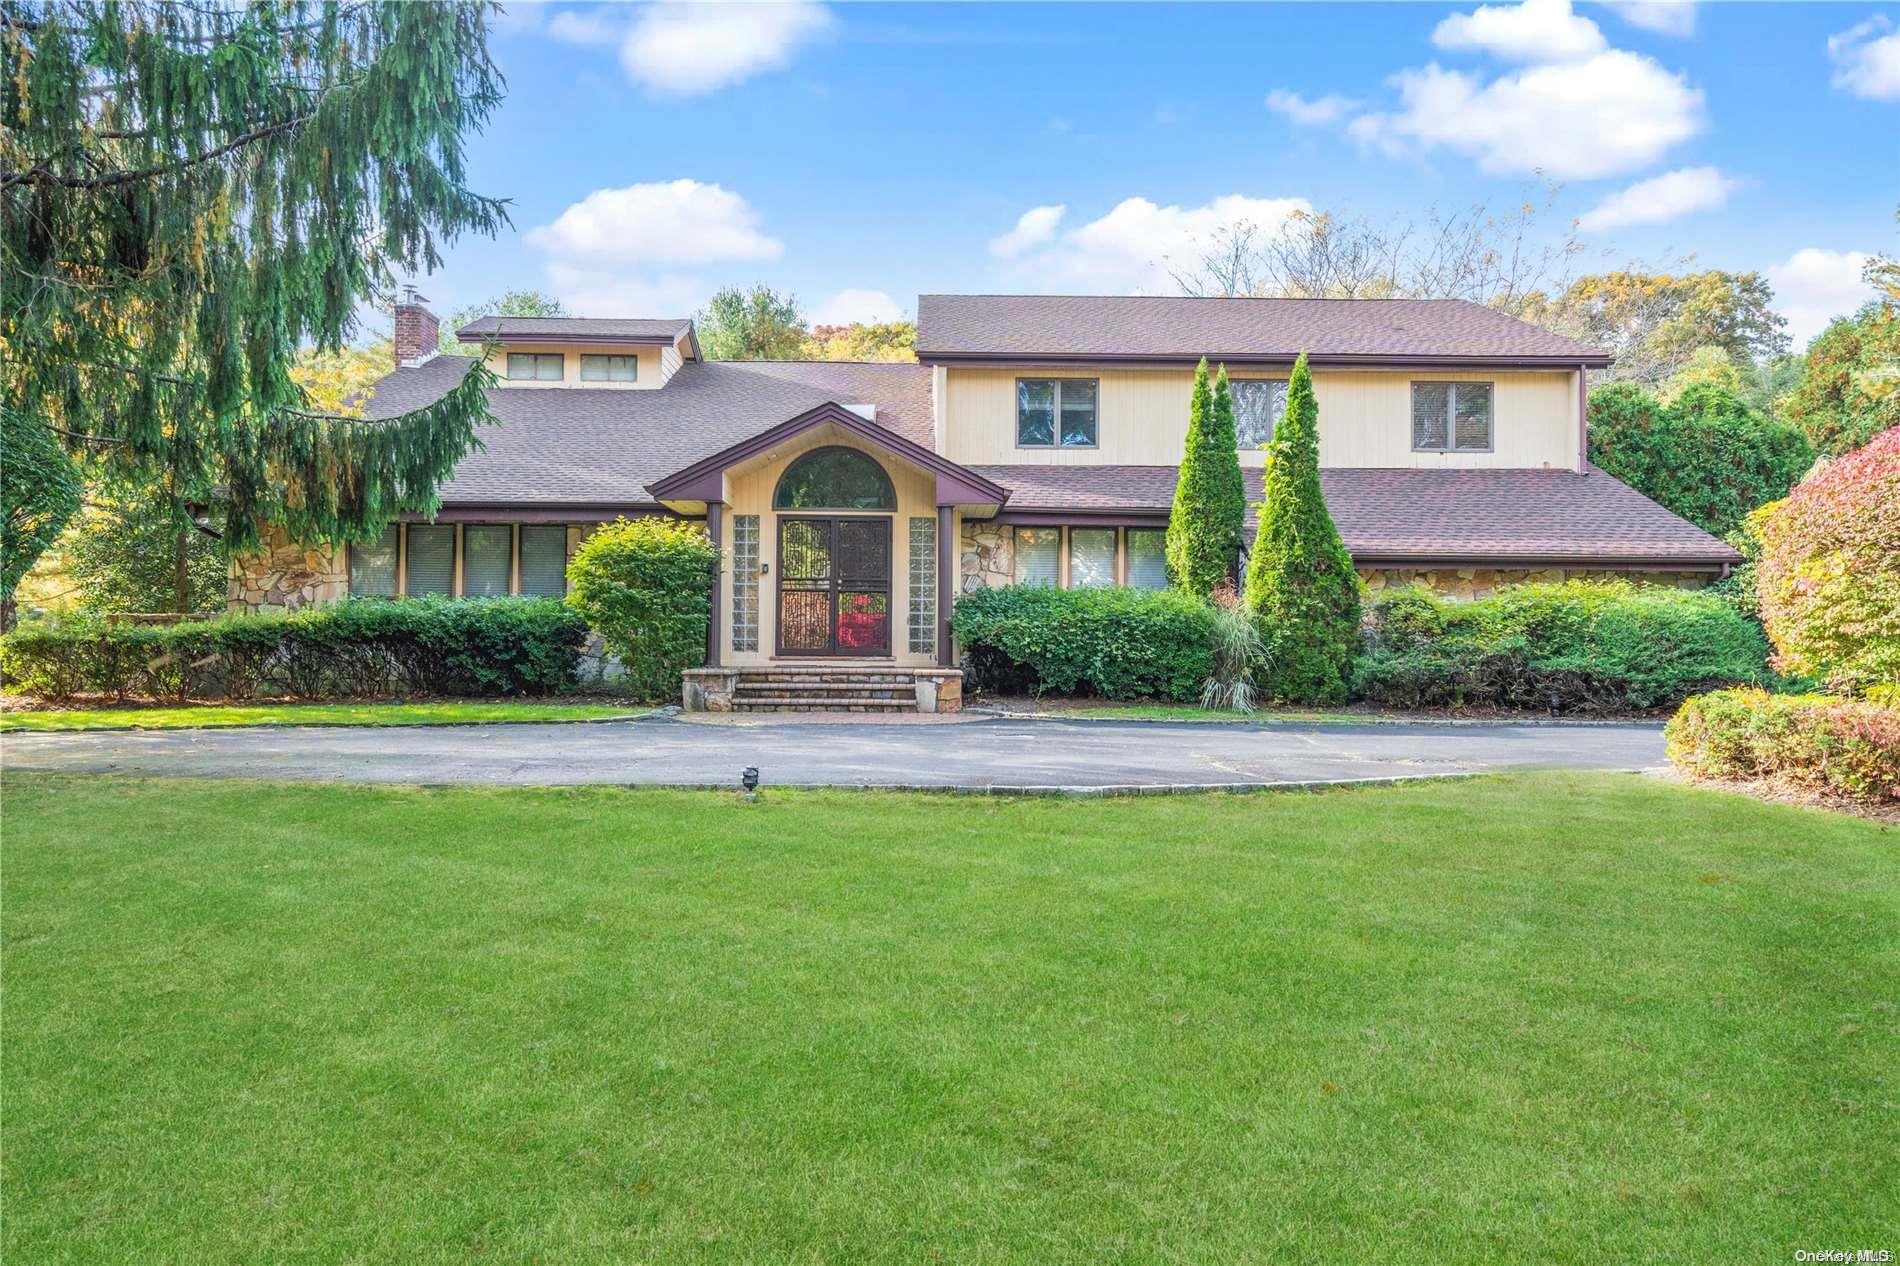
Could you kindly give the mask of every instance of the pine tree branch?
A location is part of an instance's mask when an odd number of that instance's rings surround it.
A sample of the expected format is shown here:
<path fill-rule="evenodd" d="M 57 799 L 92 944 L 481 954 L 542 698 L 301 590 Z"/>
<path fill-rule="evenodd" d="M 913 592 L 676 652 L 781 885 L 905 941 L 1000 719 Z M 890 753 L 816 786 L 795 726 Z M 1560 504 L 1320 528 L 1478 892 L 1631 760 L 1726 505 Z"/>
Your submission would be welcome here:
<path fill-rule="evenodd" d="M 79 177 L 61 176 L 51 171 L 44 161 L 26 170 L 0 172 L 0 190 L 21 184 L 82 190 L 100 190 L 183 172 L 224 157 L 253 143 L 295 129 L 315 117 L 315 109 L 289 119 L 255 129 L 239 136 L 223 145 L 177 162 L 99 177 Z"/>

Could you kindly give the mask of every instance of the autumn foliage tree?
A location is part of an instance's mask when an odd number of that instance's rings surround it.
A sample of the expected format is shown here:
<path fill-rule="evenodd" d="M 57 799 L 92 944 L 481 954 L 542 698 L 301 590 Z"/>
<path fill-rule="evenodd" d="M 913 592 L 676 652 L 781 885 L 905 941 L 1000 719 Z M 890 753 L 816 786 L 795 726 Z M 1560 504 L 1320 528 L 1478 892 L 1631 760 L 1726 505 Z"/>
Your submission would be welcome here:
<path fill-rule="evenodd" d="M 1756 572 L 1762 619 L 1785 671 L 1824 676 L 1850 687 L 1880 682 L 1900 684 L 1900 426 L 1877 435 L 1865 448 L 1825 464 L 1781 502 L 1764 508 L 1755 520 L 1762 547 Z"/>
<path fill-rule="evenodd" d="M 396 272 L 433 269 L 443 242 L 469 230 L 491 232 L 507 222 L 504 205 L 465 187 L 463 143 L 500 101 L 500 78 L 486 51 L 486 6 L 358 3 L 188 4 L 133 0 L 0 0 L 0 269 L 1 404 L 10 435 L 35 426 L 91 477 L 125 490 L 164 496 L 184 519 L 219 495 L 226 546 L 253 548 L 270 522 L 307 541 L 369 538 L 400 511 L 434 512 L 440 487 L 488 417 L 479 367 L 443 398 L 415 412 L 377 422 L 319 409 L 290 372 L 300 345 L 335 353 L 347 342 L 358 306 L 392 290 Z M 6 568 L 9 582 L 29 563 L 41 531 Z M 9 520 L 14 499 L 60 483 L 50 475 L 33 489 L 7 489 Z"/>

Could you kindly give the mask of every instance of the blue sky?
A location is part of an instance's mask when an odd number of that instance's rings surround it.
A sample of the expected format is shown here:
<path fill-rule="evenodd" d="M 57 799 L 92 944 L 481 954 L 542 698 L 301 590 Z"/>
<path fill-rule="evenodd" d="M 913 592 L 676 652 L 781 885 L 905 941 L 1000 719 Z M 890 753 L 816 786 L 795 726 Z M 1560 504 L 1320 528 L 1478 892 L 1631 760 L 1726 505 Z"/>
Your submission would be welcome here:
<path fill-rule="evenodd" d="M 1236 218 L 1267 224 L 1300 205 L 1393 221 L 1482 202 L 1502 211 L 1561 184 L 1552 222 L 1582 219 L 1580 272 L 1634 262 L 1666 267 L 1692 252 L 1699 266 L 1767 272 L 1799 341 L 1858 301 L 1860 256 L 1893 248 L 1900 179 L 1900 0 L 1890 4 L 1579 4 L 1534 0 L 1527 6 L 1359 5 L 510 5 L 491 41 L 509 96 L 471 149 L 473 185 L 513 201 L 514 231 L 457 243 L 423 287 L 443 313 L 515 286 L 550 290 L 583 315 L 690 314 L 717 285 L 761 280 L 790 291 L 820 320 L 909 315 L 920 291 L 1171 292 L 1167 266 Z"/>

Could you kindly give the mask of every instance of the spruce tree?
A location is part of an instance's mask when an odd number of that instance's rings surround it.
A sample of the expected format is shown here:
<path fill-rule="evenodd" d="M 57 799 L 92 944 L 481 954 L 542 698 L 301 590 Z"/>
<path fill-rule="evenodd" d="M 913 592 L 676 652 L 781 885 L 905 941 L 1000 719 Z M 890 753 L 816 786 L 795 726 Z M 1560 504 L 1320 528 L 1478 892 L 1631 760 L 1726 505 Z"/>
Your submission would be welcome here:
<path fill-rule="evenodd" d="M 1304 353 L 1292 370 L 1285 413 L 1269 448 L 1264 499 L 1248 567 L 1244 602 L 1260 626 L 1268 657 L 1262 685 L 1270 698 L 1299 703 L 1336 703 L 1346 698 L 1347 673 L 1359 639 L 1360 595 L 1357 575 L 1324 501 L 1318 464 L 1318 412 Z"/>
<path fill-rule="evenodd" d="M 1165 544 L 1168 570 L 1175 586 L 1204 598 L 1227 578 L 1239 532 L 1238 522 L 1229 530 L 1226 519 L 1227 484 L 1222 471 L 1223 455 L 1217 452 L 1219 426 L 1205 358 L 1197 368 L 1192 392 L 1187 434 Z M 1225 461 L 1237 463 L 1237 454 L 1233 450 L 1233 424 L 1230 403 Z"/>
<path fill-rule="evenodd" d="M 0 276 L 0 404 L 11 449 L 20 428 L 39 428 L 91 476 L 165 495 L 182 511 L 221 501 L 226 548 L 255 548 L 267 522 L 309 542 L 368 539 L 400 511 L 434 512 L 440 485 L 476 442 L 490 376 L 478 363 L 444 396 L 421 410 L 380 422 L 323 411 L 289 376 L 300 344 L 336 352 L 352 332 L 356 310 L 392 293 L 397 273 L 434 269 L 441 244 L 467 231 L 493 232 L 508 221 L 504 204 L 465 187 L 463 143 L 500 101 L 501 77 L 487 53 L 485 4 L 310 3 L 188 4 L 159 0 L 0 0 Z M 58 505 L 56 469 L 45 490 L 5 488 L 9 524 L 15 499 Z M 43 527 L 20 541 L 34 555 L 47 540 Z M 33 562 L 9 557 L 7 586 Z"/>

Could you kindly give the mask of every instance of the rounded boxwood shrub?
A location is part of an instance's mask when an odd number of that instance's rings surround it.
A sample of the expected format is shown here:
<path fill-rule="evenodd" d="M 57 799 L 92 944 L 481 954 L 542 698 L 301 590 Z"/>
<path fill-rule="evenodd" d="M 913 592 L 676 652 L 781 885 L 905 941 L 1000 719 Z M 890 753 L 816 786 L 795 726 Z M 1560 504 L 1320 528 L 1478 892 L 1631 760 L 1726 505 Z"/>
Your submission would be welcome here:
<path fill-rule="evenodd" d="M 1153 699 L 1186 702 L 1198 699 L 1211 670 L 1215 613 L 1208 603 L 1184 592 L 1113 588 L 1063 590 L 1044 585 L 1020 585 L 974 591 L 959 598 L 953 611 L 952 632 L 965 651 L 970 686 L 1001 693 L 1083 693 L 1111 699 Z"/>
<path fill-rule="evenodd" d="M 721 556 L 699 524 L 656 516 L 605 524 L 580 545 L 569 565 L 567 604 L 601 635 L 607 650 L 623 662 L 627 687 L 640 698 L 659 698 L 678 694 L 682 670 L 704 664 L 713 585 Z"/>
<path fill-rule="evenodd" d="M 1354 697 L 1393 707 L 1495 707 L 1588 712 L 1653 708 L 1673 704 L 1694 693 L 1723 686 L 1768 681 L 1767 645 L 1758 626 L 1715 595 L 1623 582 L 1573 581 L 1561 584 L 1519 584 L 1479 601 L 1453 602 L 1417 585 L 1388 591 L 1371 604 L 1366 627 L 1367 652 L 1354 663 Z"/>
<path fill-rule="evenodd" d="M 1756 780 L 1883 804 L 1900 803 L 1900 707 L 1822 695 L 1775 695 L 1759 689 L 1736 689 L 1701 695 L 1688 700 L 1664 730 L 1671 762 L 1695 777 Z"/>

